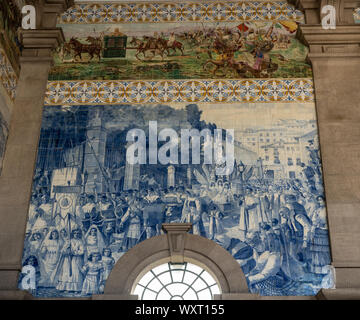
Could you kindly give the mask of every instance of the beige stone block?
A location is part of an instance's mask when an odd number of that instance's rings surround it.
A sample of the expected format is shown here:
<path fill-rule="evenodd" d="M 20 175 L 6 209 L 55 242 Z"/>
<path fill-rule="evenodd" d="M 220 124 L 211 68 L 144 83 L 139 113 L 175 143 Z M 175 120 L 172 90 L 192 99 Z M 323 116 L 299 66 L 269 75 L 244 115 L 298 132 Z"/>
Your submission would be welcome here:
<path fill-rule="evenodd" d="M 11 266 L 19 265 L 20 267 L 23 252 L 24 242 L 24 233 L 17 232 L 12 232 L 6 233 L 3 231 L 1 231 L 0 236 L 0 245 L 1 249 L 0 254 L 0 265 L 13 265 Z"/>
<path fill-rule="evenodd" d="M 334 174 L 355 175 L 360 174 L 360 165 L 359 161 L 360 157 L 360 143 L 335 143 L 321 143 L 321 152 L 323 168 L 325 174 Z"/>
<path fill-rule="evenodd" d="M 360 175 L 353 175 L 349 174 L 345 175 L 343 174 L 324 174 L 324 182 L 326 195 L 326 199 L 328 203 L 340 203 L 338 202 L 349 203 L 354 201 L 356 202 L 360 202 Z"/>
<path fill-rule="evenodd" d="M 15 132 L 24 130 L 24 128 L 33 126 L 37 124 L 41 125 L 42 116 L 44 100 L 44 97 L 35 99 L 31 104 L 29 102 L 25 103 L 21 103 L 21 105 L 17 105 L 18 110 L 12 119 L 11 126 Z M 40 127 L 37 131 L 40 132 Z"/>
<path fill-rule="evenodd" d="M 3 290 L 13 290 L 17 288 L 18 284 L 19 274 L 19 270 L 7 270 L 7 267 L 0 264 L 0 292 Z"/>
<path fill-rule="evenodd" d="M 342 262 L 347 262 L 358 263 L 360 266 L 360 221 L 359 217 L 360 207 L 360 203 L 345 203 L 341 204 L 337 203 L 331 203 L 327 202 L 327 208 L 329 224 L 332 259 L 333 263 Z"/>
<path fill-rule="evenodd" d="M 340 288 L 336 289 L 322 289 L 318 296 L 319 296 L 318 300 L 360 300 L 360 289 L 356 288 Z"/>
<path fill-rule="evenodd" d="M 3 219 L 8 219 L 6 224 L 2 224 L 0 227 L 0 232 L 10 233 L 11 232 L 16 232 L 20 234 L 22 239 L 23 238 L 27 220 L 28 220 L 28 211 L 29 205 L 26 201 L 26 203 L 22 205 L 9 205 L 2 207 L 0 212 Z"/>
<path fill-rule="evenodd" d="M 357 291 L 360 292 L 360 266 L 359 264 L 358 268 L 354 267 L 352 268 L 338 267 L 337 268 L 335 264 L 336 285 L 337 290 L 338 289 L 349 288 L 356 288 Z"/>
<path fill-rule="evenodd" d="M 345 120 L 341 121 L 320 121 L 318 127 L 319 125 L 319 133 L 321 145 L 335 144 L 340 143 L 340 144 L 344 143 L 353 144 L 359 143 L 360 139 L 360 126 L 358 122 L 350 120 Z"/>
<path fill-rule="evenodd" d="M 35 164 L 36 160 L 37 148 L 31 145 L 10 145 L 7 149 L 3 164 L 3 177 L 8 179 L 13 178 L 15 184 L 20 182 L 19 179 L 24 179 L 24 181 L 31 182 L 34 171 Z"/>
<path fill-rule="evenodd" d="M 0 290 L 0 300 L 33 300 L 35 299 L 31 294 L 26 291 L 18 290 Z"/>
<path fill-rule="evenodd" d="M 345 120 L 350 121 L 359 121 L 360 117 L 360 108 L 359 104 L 355 102 L 357 100 L 346 101 L 351 94 L 349 93 L 343 93 L 342 95 L 338 88 L 330 94 L 326 92 L 325 94 L 329 96 L 324 97 L 316 92 L 315 93 L 316 104 L 318 120 L 321 124 L 322 121 L 341 121 Z M 357 97 L 353 99 L 358 99 Z"/>

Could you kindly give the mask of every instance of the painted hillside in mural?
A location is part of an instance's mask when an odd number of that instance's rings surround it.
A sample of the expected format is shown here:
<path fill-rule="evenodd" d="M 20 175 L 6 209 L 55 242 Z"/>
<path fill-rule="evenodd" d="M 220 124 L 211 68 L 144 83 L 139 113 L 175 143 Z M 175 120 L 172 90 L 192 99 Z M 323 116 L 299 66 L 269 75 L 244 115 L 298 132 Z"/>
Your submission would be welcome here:
<path fill-rule="evenodd" d="M 289 103 L 285 104 L 266 103 L 190 104 L 177 103 L 170 105 L 143 105 L 45 106 L 24 247 L 23 264 L 37 267 L 37 288 L 32 294 L 42 297 L 76 297 L 102 293 L 108 276 L 117 260 L 127 251 L 143 240 L 161 234 L 161 224 L 165 222 L 189 222 L 193 224 L 192 233 L 209 238 L 228 250 L 239 263 L 246 276 L 250 291 L 264 295 L 314 295 L 322 288 L 328 288 L 333 285 L 321 168 L 314 104 Z M 204 153 L 208 144 L 200 139 L 201 158 L 199 162 L 192 161 L 188 164 L 180 164 L 180 150 L 160 135 L 166 128 L 172 128 L 177 143 L 184 129 L 208 130 L 212 137 L 218 129 L 235 130 L 230 140 L 224 133 L 219 138 L 224 147 L 229 140 L 233 141 L 234 151 L 233 169 L 224 175 L 217 172 L 218 166 L 205 163 Z M 170 164 L 150 163 L 150 156 L 146 155 L 146 164 L 130 163 L 125 156 L 132 143 L 126 138 L 130 129 L 143 130 L 146 150 L 150 144 L 150 134 L 160 134 L 155 146 L 163 157 L 174 157 Z M 149 130 L 152 121 L 157 121 L 157 130 Z"/>
<path fill-rule="evenodd" d="M 57 52 L 55 58 L 56 63 L 49 75 L 49 80 L 95 80 L 174 79 L 205 79 L 224 78 L 228 79 L 251 78 L 303 78 L 312 76 L 310 65 L 306 62 L 307 48 L 295 38 L 298 22 L 285 20 L 283 21 L 210 22 L 147 23 L 109 24 L 68 24 L 58 25 L 63 28 L 66 38 L 66 42 Z"/>

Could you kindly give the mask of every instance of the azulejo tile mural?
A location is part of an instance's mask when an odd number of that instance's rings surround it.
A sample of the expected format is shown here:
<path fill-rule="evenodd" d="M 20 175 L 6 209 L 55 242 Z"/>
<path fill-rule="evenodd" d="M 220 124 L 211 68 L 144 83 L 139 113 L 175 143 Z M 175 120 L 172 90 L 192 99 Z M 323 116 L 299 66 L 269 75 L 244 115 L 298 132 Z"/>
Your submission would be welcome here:
<path fill-rule="evenodd" d="M 360 23 L 360 8 L 356 8 L 358 9 L 355 9 L 354 14 L 355 23 Z"/>
<path fill-rule="evenodd" d="M 112 80 L 205 79 L 282 78 L 304 78 L 312 76 L 311 68 L 306 59 L 308 49 L 295 37 L 298 25 L 295 21 L 282 21 L 210 22 L 190 22 L 158 23 L 90 24 L 80 25 L 68 24 L 60 25 L 64 30 L 66 42 L 55 55 L 55 66 L 50 70 L 49 80 Z"/>
<path fill-rule="evenodd" d="M 0 47 L 0 77 L 1 83 L 5 90 L 12 102 L 13 100 L 14 102 L 18 78 L 15 72 L 6 55 L 4 50 Z"/>
<path fill-rule="evenodd" d="M 195 21 L 245 21 L 252 20 L 256 21 L 285 20 L 303 21 L 303 14 L 285 1 L 268 2 L 244 1 L 241 2 L 237 1 L 191 2 L 174 3 L 172 2 L 140 2 L 123 4 L 115 3 L 91 3 L 77 4 L 65 12 L 61 17 L 59 21 L 61 23 L 89 24 L 96 23 L 101 24 L 112 23 L 165 22 L 182 21 L 180 22 Z"/>
<path fill-rule="evenodd" d="M 21 51 L 21 47 L 19 39 L 19 32 L 21 24 L 21 13 L 18 7 L 19 3 L 15 0 L 10 0 L 6 1 L 0 1 L 0 46 L 5 53 L 6 56 L 9 61 L 18 74 L 20 68 L 19 65 L 19 59 Z"/>
<path fill-rule="evenodd" d="M 142 241 L 162 233 L 161 224 L 165 222 L 192 222 L 192 233 L 211 239 L 230 252 L 239 263 L 247 279 L 250 292 L 266 295 L 314 295 L 322 288 L 331 288 L 333 283 L 316 121 L 311 67 L 306 60 L 307 48 L 295 38 L 295 34 L 304 16 L 285 2 L 229 2 L 173 3 L 137 2 L 129 4 L 102 3 L 77 4 L 60 18 L 59 24 L 64 30 L 66 42 L 55 55 L 55 65 L 50 72 L 24 246 L 23 265 L 34 267 L 36 271 L 34 295 L 42 297 L 79 297 L 102 293 L 111 269 L 123 254 Z M 198 139 L 199 162 L 193 152 L 189 162 L 181 162 L 182 156 L 183 132 L 190 129 L 208 133 L 207 139 Z M 134 146 L 129 140 L 136 131 L 146 153 L 141 164 L 128 161 L 127 154 Z M 229 148 L 233 155 L 223 164 L 208 162 L 209 146 L 220 145 L 224 146 L 210 152 L 215 160 Z M 167 162 L 151 162 L 148 152 L 152 134 L 159 135 L 151 144 L 158 152 L 156 159 L 172 159 Z M 159 137 L 169 131 L 173 135 L 169 142 Z M 230 170 L 219 174 L 223 167 L 230 163 Z M 19 286 L 24 289 L 24 278 L 20 278 Z"/>
<path fill-rule="evenodd" d="M 135 81 L 49 81 L 46 94 L 45 101 L 46 105 L 50 105 L 67 104 L 71 105 L 82 104 L 106 104 L 129 103 L 142 103 L 147 102 L 151 103 L 188 102 L 220 102 L 224 103 L 241 102 L 314 102 L 313 83 L 311 79 L 274 79 L 262 80 L 258 79 L 240 80 L 213 79 L 211 80 L 183 80 Z"/>
<path fill-rule="evenodd" d="M 29 265 L 37 269 L 34 295 L 45 297 L 76 297 L 102 293 L 108 276 L 117 260 L 126 252 L 138 243 L 161 233 L 161 224 L 165 222 L 193 222 L 192 232 L 215 241 L 233 255 L 246 275 L 250 291 L 264 295 L 314 295 L 321 288 L 330 288 L 333 284 L 330 262 L 330 254 L 314 103 L 199 103 L 84 105 L 45 106 L 24 247 L 23 266 Z M 200 140 L 198 147 L 201 155 L 198 163 L 192 157 L 188 163 L 181 162 L 183 150 L 176 143 L 182 139 L 184 129 L 207 130 L 213 139 L 217 130 L 234 130 L 232 135 L 216 135 L 226 151 L 228 141 L 233 142 L 233 161 L 224 162 L 233 169 L 222 173 L 216 170 L 223 166 L 206 162 L 204 156 L 210 140 Z M 133 144 L 129 139 L 129 130 L 143 131 L 144 150 L 149 151 L 150 135 L 158 136 L 155 145 L 160 160 L 151 163 L 147 154 L 144 164 L 130 162 L 126 155 Z M 172 140 L 167 140 L 163 130 L 172 129 Z M 156 120 L 156 131 L 149 128 Z M 22 277 L 18 285 L 23 288 Z"/>

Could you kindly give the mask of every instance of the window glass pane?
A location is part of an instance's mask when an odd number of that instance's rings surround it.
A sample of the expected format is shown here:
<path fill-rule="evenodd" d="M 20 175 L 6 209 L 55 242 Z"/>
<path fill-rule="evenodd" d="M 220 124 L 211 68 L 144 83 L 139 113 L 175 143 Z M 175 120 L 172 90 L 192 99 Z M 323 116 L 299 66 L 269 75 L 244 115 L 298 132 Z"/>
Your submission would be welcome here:
<path fill-rule="evenodd" d="M 176 271 L 172 271 L 172 275 L 174 283 L 175 282 L 181 282 L 183 278 L 184 274 L 184 271 L 180 271 L 174 270 Z"/>
<path fill-rule="evenodd" d="M 200 274 L 203 270 L 203 269 L 193 264 L 188 263 L 186 269 L 192 271 L 197 274 Z"/>
<path fill-rule="evenodd" d="M 187 271 L 185 271 L 185 274 L 183 282 L 187 284 L 191 285 L 197 277 L 197 275 L 189 272 Z"/>
<path fill-rule="evenodd" d="M 211 288 L 212 294 L 215 295 L 216 294 L 220 294 L 220 291 L 218 286 L 217 285 L 213 285 Z"/>
<path fill-rule="evenodd" d="M 207 284 L 208 285 L 210 286 L 216 283 L 213 277 L 206 271 L 204 271 L 201 275 L 201 277 Z"/>
<path fill-rule="evenodd" d="M 175 283 L 167 286 L 167 288 L 169 291 L 173 296 L 178 295 L 183 295 L 189 287 L 189 286 L 186 285 L 181 283 Z"/>
<path fill-rule="evenodd" d="M 172 296 L 169 293 L 164 287 L 162 290 L 161 289 L 158 295 L 157 300 L 170 300 Z"/>
<path fill-rule="evenodd" d="M 150 271 L 148 272 L 143 276 L 139 282 L 139 284 L 144 285 L 142 286 L 146 286 L 154 277 L 154 276 Z"/>
<path fill-rule="evenodd" d="M 142 294 L 144 290 L 144 288 L 138 285 L 137 285 L 134 291 L 134 295 L 138 295 L 139 297 L 140 300 L 142 298 Z"/>
<path fill-rule="evenodd" d="M 212 298 L 213 298 L 211 293 L 209 289 L 205 289 L 207 290 L 204 290 L 200 292 L 198 292 L 199 301 L 200 300 L 212 300 Z"/>
<path fill-rule="evenodd" d="M 155 278 L 149 283 L 148 288 L 157 292 L 164 286 Z"/>
<path fill-rule="evenodd" d="M 156 293 L 153 292 L 149 290 L 145 290 L 144 293 L 142 300 L 156 300 Z"/>
<path fill-rule="evenodd" d="M 165 272 L 167 273 L 160 274 L 158 277 L 162 284 L 164 285 L 168 284 L 172 282 L 170 274 L 170 272 Z"/>
<path fill-rule="evenodd" d="M 180 265 L 163 264 L 146 273 L 135 288 L 133 294 L 138 295 L 139 299 L 146 300 L 211 300 L 213 294 L 220 294 L 220 290 L 214 278 L 207 272 L 198 266 L 188 263 Z"/>
<path fill-rule="evenodd" d="M 196 291 L 199 291 L 207 287 L 206 283 L 201 279 L 199 277 L 192 286 Z"/>
<path fill-rule="evenodd" d="M 199 300 L 199 299 L 196 293 L 193 289 L 189 289 L 183 296 L 184 300 Z"/>
<path fill-rule="evenodd" d="M 169 270 L 169 266 L 168 264 L 164 264 L 162 265 L 161 265 L 153 269 L 153 272 L 157 275 L 165 271 Z"/>

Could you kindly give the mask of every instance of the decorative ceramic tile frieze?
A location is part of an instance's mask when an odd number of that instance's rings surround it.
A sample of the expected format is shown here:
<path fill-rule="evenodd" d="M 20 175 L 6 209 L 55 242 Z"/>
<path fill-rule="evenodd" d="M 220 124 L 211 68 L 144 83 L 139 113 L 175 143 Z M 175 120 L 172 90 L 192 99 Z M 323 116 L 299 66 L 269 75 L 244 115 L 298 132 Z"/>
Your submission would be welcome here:
<path fill-rule="evenodd" d="M 311 79 L 244 79 L 242 80 L 192 80 L 126 81 L 49 81 L 45 101 L 45 105 L 71 104 L 69 105 L 83 104 L 153 103 L 188 102 L 218 102 L 222 103 L 233 102 L 314 102 L 313 83 Z"/>
<path fill-rule="evenodd" d="M 229 21 L 258 21 L 291 20 L 301 22 L 304 20 L 303 13 L 285 1 L 273 2 L 246 2 L 228 1 L 218 2 L 206 2 L 208 3 L 188 2 L 182 3 L 140 2 L 124 4 L 112 3 L 85 3 L 77 4 L 66 11 L 59 19 L 59 23 L 63 23 L 84 24 L 88 23 L 109 24 L 117 23 L 172 22 L 191 22 L 202 21 L 206 22 Z"/>
<path fill-rule="evenodd" d="M 360 23 L 360 8 L 356 8 L 354 11 L 354 15 L 355 23 Z"/>
<path fill-rule="evenodd" d="M 18 80 L 16 74 L 5 53 L 3 49 L 1 47 L 0 50 L 0 77 L 1 83 L 7 93 L 12 101 L 15 99 L 15 95 L 17 83 Z"/>

